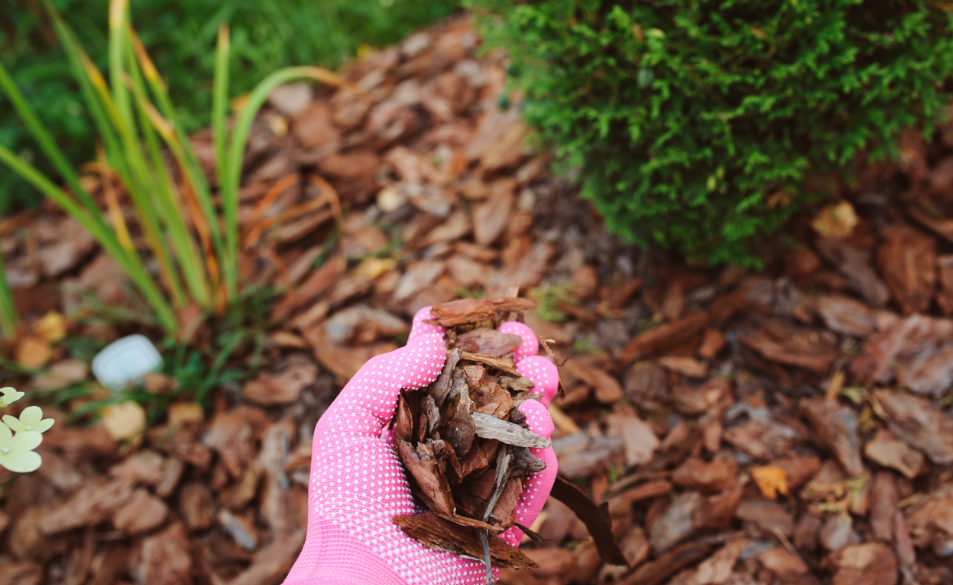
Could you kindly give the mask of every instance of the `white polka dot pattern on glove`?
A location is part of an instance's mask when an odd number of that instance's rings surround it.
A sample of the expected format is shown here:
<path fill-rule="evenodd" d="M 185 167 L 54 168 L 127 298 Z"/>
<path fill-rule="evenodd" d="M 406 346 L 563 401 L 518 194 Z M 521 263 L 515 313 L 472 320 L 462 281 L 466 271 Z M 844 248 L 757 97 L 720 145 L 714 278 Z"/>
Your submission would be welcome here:
<path fill-rule="evenodd" d="M 309 521 L 306 543 L 284 585 L 307 585 L 346 583 L 461 585 L 485 583 L 485 569 L 482 563 L 427 548 L 405 535 L 392 521 L 394 515 L 419 514 L 399 460 L 392 447 L 393 435 L 385 430 L 395 411 L 399 392 L 403 389 L 418 389 L 432 382 L 441 370 L 446 357 L 442 328 L 422 322 L 430 317 L 429 306 L 416 314 L 407 347 L 370 359 L 343 390 L 319 422 L 315 430 L 309 490 Z M 517 522 L 528 526 L 534 521 L 550 492 L 556 475 L 556 458 L 551 449 L 532 451 L 547 463 L 547 469 L 527 477 L 516 511 Z M 549 359 L 528 357 L 538 352 L 538 343 L 531 331 L 510 330 L 524 339 L 517 353 L 519 372 L 535 381 L 545 404 L 555 393 L 555 368 Z M 549 437 L 554 426 L 544 405 L 529 400 L 520 406 L 531 428 Z M 511 544 L 518 544 L 523 533 L 514 528 L 502 534 Z M 554 391 L 546 396 L 551 385 Z"/>

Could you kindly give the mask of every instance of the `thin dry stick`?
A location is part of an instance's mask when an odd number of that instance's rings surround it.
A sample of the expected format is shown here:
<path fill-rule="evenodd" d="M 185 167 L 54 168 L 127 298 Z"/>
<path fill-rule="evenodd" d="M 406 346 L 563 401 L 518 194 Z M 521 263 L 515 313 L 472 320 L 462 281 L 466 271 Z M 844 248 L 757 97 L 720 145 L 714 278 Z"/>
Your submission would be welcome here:
<path fill-rule="evenodd" d="M 488 538 L 488 533 L 486 529 L 480 529 L 480 535 L 484 551 L 484 562 L 487 573 L 487 585 L 494 585 L 494 584 Z"/>
<path fill-rule="evenodd" d="M 254 226 L 261 218 L 274 201 L 289 188 L 301 182 L 302 178 L 300 173 L 292 173 L 278 180 L 267 192 L 263 198 L 259 202 L 243 223 L 248 226 Z"/>
<path fill-rule="evenodd" d="M 796 558 L 800 560 L 801 562 L 806 564 L 803 558 L 797 550 L 784 534 L 776 527 L 771 526 L 770 529 L 781 542 L 784 547 Z"/>
<path fill-rule="evenodd" d="M 279 274 L 282 283 L 286 290 L 292 290 L 293 284 L 289 276 L 289 272 L 287 266 L 280 257 L 276 254 L 274 250 L 270 248 L 266 248 L 258 251 L 256 257 L 264 258 L 273 263 Z"/>
<path fill-rule="evenodd" d="M 501 459 L 496 471 L 496 484 L 494 492 L 491 497 L 482 518 L 483 522 L 487 522 L 509 478 L 509 463 L 512 456 L 508 453 Z"/>

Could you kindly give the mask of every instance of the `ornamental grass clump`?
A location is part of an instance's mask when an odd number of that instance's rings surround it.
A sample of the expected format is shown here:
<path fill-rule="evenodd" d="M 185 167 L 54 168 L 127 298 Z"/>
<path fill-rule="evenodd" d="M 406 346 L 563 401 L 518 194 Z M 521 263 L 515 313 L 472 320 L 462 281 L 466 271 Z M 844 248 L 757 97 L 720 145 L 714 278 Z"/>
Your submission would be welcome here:
<path fill-rule="evenodd" d="M 616 0 L 544 0 L 517 5 L 499 0 L 469 0 L 482 14 L 499 15 L 485 20 L 484 30 L 492 44 L 505 45 L 512 61 L 511 78 L 525 94 L 524 116 L 556 150 L 564 168 L 578 168 L 583 197 L 593 200 L 611 230 L 643 246 L 653 242 L 714 263 L 758 264 L 751 241 L 779 229 L 792 212 L 815 195 L 803 187 L 807 175 L 841 169 L 861 153 L 875 159 L 898 154 L 897 138 L 902 128 L 918 127 L 928 134 L 950 96 L 942 84 L 953 69 L 953 13 L 948 2 L 921 0 L 660 0 L 624 3 Z"/>
<path fill-rule="evenodd" d="M 1 63 L 0 88 L 60 176 L 47 177 L 23 157 L 0 145 L 0 161 L 53 201 L 94 236 L 103 249 L 122 268 L 150 306 L 159 325 L 173 336 L 179 329 L 176 311 L 192 304 L 220 315 L 240 297 L 239 263 L 242 250 L 238 211 L 242 162 L 254 118 L 274 88 L 297 79 L 310 79 L 333 85 L 344 84 L 339 76 L 319 67 L 289 67 L 271 73 L 251 91 L 232 125 L 227 125 L 229 33 L 227 25 L 219 28 L 211 119 L 216 154 L 217 192 L 209 184 L 163 81 L 130 22 L 128 0 L 109 1 L 109 48 L 108 79 L 99 71 L 49 0 L 44 2 L 96 127 L 99 141 L 95 161 L 85 166 L 101 178 L 103 203 L 94 200 L 48 129 Z M 7 333 L 16 326 L 0 288 L 0 325 Z M 121 200 L 127 198 L 136 220 L 127 223 Z M 141 234 L 146 250 L 137 249 L 130 234 Z M 165 164 L 166 148 L 174 164 Z M 157 275 L 149 270 L 153 260 Z"/>

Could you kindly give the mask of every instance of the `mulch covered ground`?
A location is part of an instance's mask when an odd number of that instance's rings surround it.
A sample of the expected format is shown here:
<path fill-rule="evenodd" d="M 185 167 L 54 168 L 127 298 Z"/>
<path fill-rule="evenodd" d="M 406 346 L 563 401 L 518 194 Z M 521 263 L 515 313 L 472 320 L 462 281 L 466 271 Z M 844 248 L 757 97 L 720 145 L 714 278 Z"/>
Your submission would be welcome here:
<path fill-rule="evenodd" d="M 597 217 L 525 142 L 527 131 L 518 121 L 519 95 L 505 95 L 505 56 L 481 55 L 470 21 L 463 18 L 410 38 L 400 46 L 373 53 L 344 72 L 368 96 L 297 85 L 278 90 L 254 129 L 242 192 L 246 282 L 287 286 L 274 305 L 259 372 L 246 381 L 215 387 L 206 412 L 182 396 L 144 433 L 129 439 L 122 410 L 91 425 L 68 426 L 65 417 L 98 396 L 57 394 L 90 378 L 76 338 L 101 344 L 140 328 L 86 315 L 90 306 L 136 312 L 117 270 L 76 225 L 48 207 L 0 223 L 8 274 L 26 316 L 71 311 L 68 339 L 56 341 L 57 318 L 47 318 L 9 349 L 15 360 L 40 372 L 19 377 L 18 388 L 58 420 L 40 448 L 45 463 L 34 475 L 0 477 L 0 584 L 265 584 L 281 582 L 304 540 L 312 429 L 341 386 L 369 357 L 398 347 L 419 307 L 467 295 L 499 296 L 515 285 L 541 304 L 526 320 L 557 351 L 564 394 L 552 403 L 559 471 L 610 507 L 614 529 L 631 567 L 603 566 L 583 525 L 563 506 L 551 500 L 534 527 L 549 546 L 523 545 L 540 570 L 502 573 L 500 583 L 753 584 L 953 584 L 953 318 L 953 220 L 943 219 L 953 197 L 953 131 L 927 146 L 915 132 L 904 136 L 904 159 L 899 166 L 857 166 L 857 184 L 839 189 L 851 203 L 794 221 L 787 236 L 768 246 L 764 272 L 700 269 L 624 247 L 603 232 Z M 153 375 L 145 389 L 162 396 L 189 389 Z M 194 139 L 208 168 L 214 163 L 209 134 Z M 250 350 L 233 364 L 250 370 L 256 358 Z M 203 325 L 192 342 L 209 345 L 211 334 Z M 56 406 L 40 401 L 40 390 L 61 398 Z M 339 200 L 343 213 L 324 203 Z"/>

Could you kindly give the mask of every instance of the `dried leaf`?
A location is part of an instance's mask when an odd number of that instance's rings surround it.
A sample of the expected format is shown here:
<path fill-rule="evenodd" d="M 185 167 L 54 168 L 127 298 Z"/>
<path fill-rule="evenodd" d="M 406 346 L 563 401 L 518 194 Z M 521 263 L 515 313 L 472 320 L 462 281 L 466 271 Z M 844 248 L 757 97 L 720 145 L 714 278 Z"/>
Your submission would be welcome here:
<path fill-rule="evenodd" d="M 751 468 L 751 474 L 763 496 L 771 500 L 777 499 L 777 494 L 788 495 L 787 475 L 784 469 L 776 466 L 760 466 Z"/>

